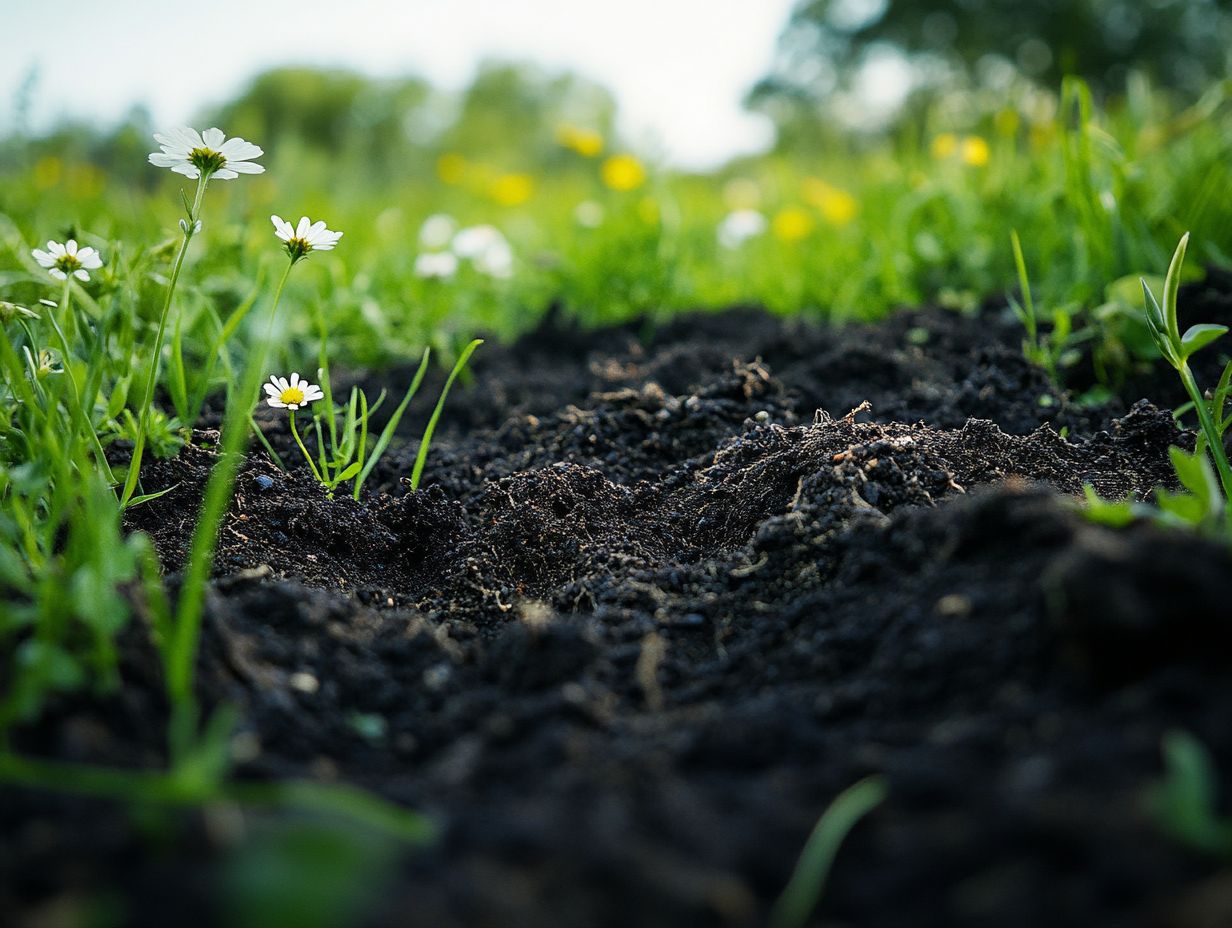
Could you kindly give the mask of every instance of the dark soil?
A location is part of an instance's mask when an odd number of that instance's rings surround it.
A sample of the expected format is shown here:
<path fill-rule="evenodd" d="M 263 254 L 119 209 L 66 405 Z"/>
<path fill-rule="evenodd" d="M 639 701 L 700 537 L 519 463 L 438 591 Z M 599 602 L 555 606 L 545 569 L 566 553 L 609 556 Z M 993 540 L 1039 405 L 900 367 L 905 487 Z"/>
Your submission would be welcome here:
<path fill-rule="evenodd" d="M 1232 876 L 1166 835 L 1147 800 L 1162 774 L 1160 737 L 1178 727 L 1200 738 L 1232 784 L 1232 629 L 1228 605 L 1232 558 L 1216 543 L 1142 524 L 1115 531 L 1084 521 L 1072 499 L 1089 482 L 1105 497 L 1143 496 L 1170 479 L 1167 446 L 1192 444 L 1167 413 L 1128 395 L 1102 409 L 1076 408 L 1020 357 L 1017 330 L 996 312 L 976 320 L 934 311 L 903 313 L 879 326 L 821 330 L 746 309 L 681 318 L 664 327 L 578 332 L 554 317 L 516 346 L 482 348 L 469 387 L 457 387 L 431 455 L 424 490 L 407 490 L 414 440 L 390 451 L 361 502 L 327 498 L 303 471 L 284 474 L 255 452 L 242 469 L 210 592 L 199 671 L 204 702 L 238 708 L 237 775 L 248 778 L 299 776 L 351 782 L 437 817 L 445 832 L 436 848 L 402 855 L 369 896 L 370 925 L 597 926 L 763 925 L 817 817 L 841 790 L 871 772 L 886 776 L 890 796 L 844 843 L 817 915 L 824 924 L 888 926 L 1196 926 L 1232 924 Z M 175 828 L 101 803 L 12 790 L 0 797 L 0 924 L 37 925 L 102 901 L 127 925 L 226 923 L 242 827 L 219 827 L 217 809 L 174 816 Z M 17 741 L 30 754 L 150 767 L 164 762 L 162 681 L 144 631 L 131 628 L 123 694 L 108 703 L 67 703 Z M 192 447 L 145 470 L 145 490 L 175 489 L 133 512 L 131 528 L 150 532 L 170 573 L 181 568 L 212 453 Z M 294 460 L 283 421 L 264 413 L 270 440 Z"/>

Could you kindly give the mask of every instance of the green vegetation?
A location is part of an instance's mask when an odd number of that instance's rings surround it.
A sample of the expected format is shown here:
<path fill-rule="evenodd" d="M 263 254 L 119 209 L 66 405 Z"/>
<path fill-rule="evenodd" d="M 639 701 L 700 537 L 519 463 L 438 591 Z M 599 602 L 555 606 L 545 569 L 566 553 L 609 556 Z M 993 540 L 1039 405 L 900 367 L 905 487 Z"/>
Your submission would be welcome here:
<path fill-rule="evenodd" d="M 770 922 L 772 928 L 803 928 L 822 895 L 833 862 L 844 840 L 857 823 L 886 799 L 888 788 L 883 778 L 874 776 L 858 781 L 838 795 L 822 814 L 807 841 L 788 884 L 772 910 Z"/>
<path fill-rule="evenodd" d="M 1162 749 L 1165 765 L 1165 778 L 1151 798 L 1151 804 L 1159 821 L 1171 836 L 1188 847 L 1225 860 L 1232 860 L 1232 820 L 1219 815 L 1217 789 L 1218 779 L 1214 763 L 1208 751 L 1192 734 L 1180 730 L 1168 732 L 1163 739 Z"/>

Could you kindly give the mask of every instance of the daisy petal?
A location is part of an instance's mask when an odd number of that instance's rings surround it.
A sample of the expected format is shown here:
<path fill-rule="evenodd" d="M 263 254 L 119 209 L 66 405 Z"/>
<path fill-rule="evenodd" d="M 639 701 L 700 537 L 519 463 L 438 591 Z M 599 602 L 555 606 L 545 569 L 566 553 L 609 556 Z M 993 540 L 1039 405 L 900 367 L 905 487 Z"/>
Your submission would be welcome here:
<path fill-rule="evenodd" d="M 264 153 L 261 148 L 239 137 L 228 140 L 217 150 L 230 161 L 247 161 L 260 157 Z"/>

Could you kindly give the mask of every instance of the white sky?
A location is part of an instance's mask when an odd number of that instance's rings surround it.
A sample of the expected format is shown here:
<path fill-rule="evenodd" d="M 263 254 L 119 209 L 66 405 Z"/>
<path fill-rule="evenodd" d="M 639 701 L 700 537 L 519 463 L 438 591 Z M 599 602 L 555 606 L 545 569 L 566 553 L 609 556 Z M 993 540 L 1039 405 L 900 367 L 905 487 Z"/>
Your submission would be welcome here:
<path fill-rule="evenodd" d="M 624 130 L 636 140 L 654 140 L 673 162 L 701 168 L 769 143 L 771 132 L 764 119 L 741 111 L 740 100 L 753 83 L 768 71 L 777 39 L 795 0 L 335 0 L 181 0 L 115 0 L 53 6 L 31 0 L 0 0 L 0 129 L 12 124 L 15 93 L 34 67 L 38 75 L 31 116 L 38 128 L 65 114 L 115 121 L 135 102 L 147 103 L 159 124 L 187 124 L 203 105 L 225 101 L 259 70 L 282 64 L 347 66 L 378 76 L 419 73 L 446 89 L 464 86 L 482 58 L 491 56 L 531 60 L 545 67 L 575 70 L 609 87 L 617 95 Z"/>

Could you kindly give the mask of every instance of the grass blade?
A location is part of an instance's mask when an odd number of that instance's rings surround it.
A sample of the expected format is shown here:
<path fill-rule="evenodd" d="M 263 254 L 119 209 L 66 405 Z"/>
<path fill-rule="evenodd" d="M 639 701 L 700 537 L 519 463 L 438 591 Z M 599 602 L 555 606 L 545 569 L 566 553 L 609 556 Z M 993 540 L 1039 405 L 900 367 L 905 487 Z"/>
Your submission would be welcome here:
<path fill-rule="evenodd" d="M 883 777 L 871 776 L 858 782 L 839 794 L 824 812 L 809 836 L 789 882 L 773 908 L 769 924 L 773 928 L 802 928 L 822 895 L 832 863 L 843 841 L 856 823 L 885 799 L 887 788 Z"/>

